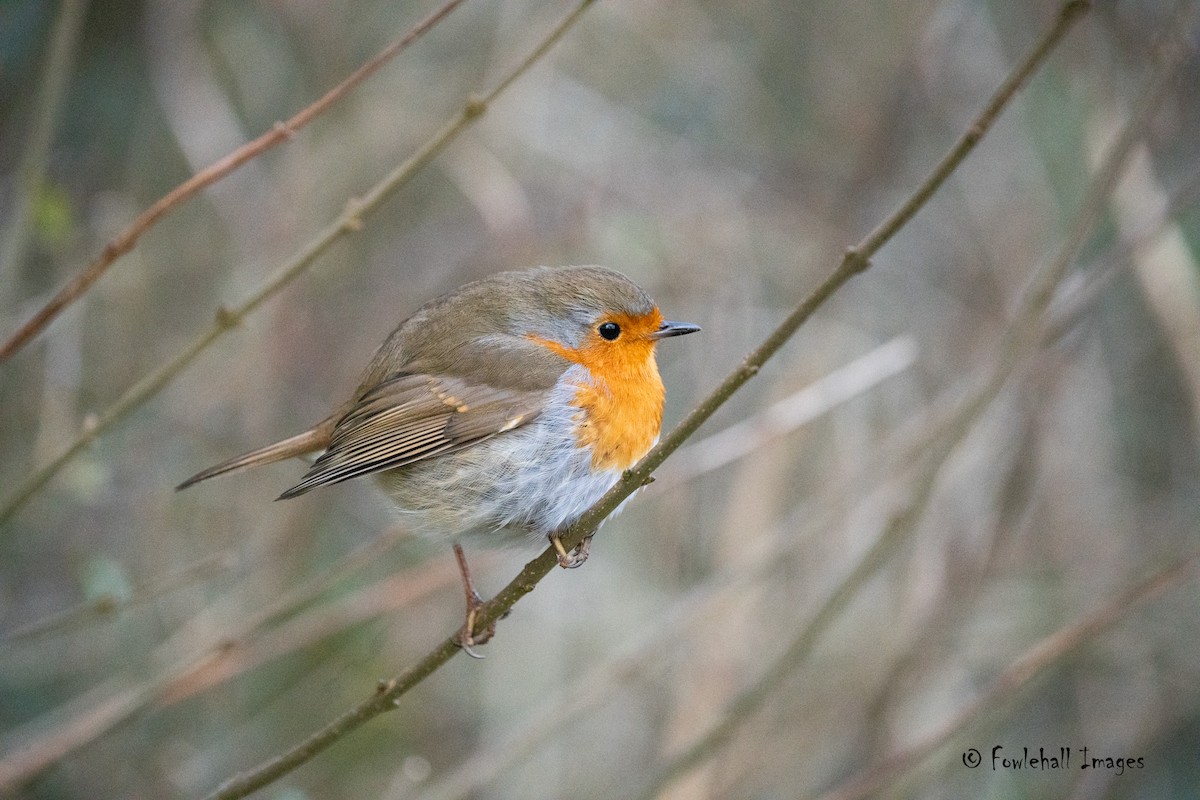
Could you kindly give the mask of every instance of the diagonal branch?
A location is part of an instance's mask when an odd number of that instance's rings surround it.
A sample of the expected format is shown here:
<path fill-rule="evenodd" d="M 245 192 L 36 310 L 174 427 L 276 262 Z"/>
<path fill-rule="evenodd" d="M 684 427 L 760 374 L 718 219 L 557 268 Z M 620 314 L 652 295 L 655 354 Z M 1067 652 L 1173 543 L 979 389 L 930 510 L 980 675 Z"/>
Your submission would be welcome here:
<path fill-rule="evenodd" d="M 1054 257 L 1037 268 L 998 347 L 999 355 L 973 387 L 933 424 L 932 435 L 911 451 L 911 458 L 925 456 L 906 503 L 894 513 L 886 530 L 834 589 L 785 650 L 752 684 L 729 703 L 720 722 L 670 759 L 641 796 L 656 797 L 662 788 L 714 754 L 808 657 L 816 643 L 872 575 L 886 563 L 886 557 L 911 536 L 922 517 L 944 465 L 982 413 L 989 407 L 1014 371 L 1042 340 L 1043 323 L 1057 287 L 1097 224 L 1134 147 L 1142 139 L 1181 64 L 1187 49 L 1179 38 L 1169 38 L 1159 53 L 1155 66 L 1125 126 L 1104 155 L 1100 168 L 1090 181 L 1082 203 Z"/>
<path fill-rule="evenodd" d="M 0 525 L 4 524 L 66 464 L 110 427 L 154 396 L 186 369 L 209 346 L 299 276 L 333 244 L 344 236 L 361 230 L 364 219 L 435 157 L 464 130 L 485 113 L 492 102 L 544 55 L 573 25 L 594 0 L 582 0 L 516 67 L 513 67 L 489 93 L 470 97 L 460 111 L 414 153 L 362 196 L 350 200 L 341 214 L 284 264 L 252 295 L 241 304 L 231 309 L 219 309 L 212 327 L 194 340 L 182 353 L 139 381 L 92 421 L 71 445 L 27 479 L 0 509 Z"/>
<path fill-rule="evenodd" d="M 1090 5 L 1086 2 L 1074 0 L 1063 5 L 1052 25 L 1006 79 L 983 110 L 915 192 L 861 242 L 847 250 L 841 262 L 759 346 L 698 406 L 575 523 L 562 533 L 561 542 L 569 550 L 594 533 L 599 525 L 631 494 L 648 481 L 650 474 L 766 363 L 798 329 L 828 298 L 852 277 L 870 267 L 870 258 L 925 204 L 986 133 L 1006 105 Z M 399 676 L 379 684 L 375 693 L 287 751 L 225 782 L 210 796 L 210 800 L 228 800 L 244 797 L 284 776 L 365 723 L 395 707 L 402 696 L 459 652 L 455 636 L 449 637 Z M 494 623 L 558 564 L 555 548 L 549 547 L 526 565 L 519 574 L 477 613 L 476 624 L 481 627 Z"/>
<path fill-rule="evenodd" d="M 49 302 L 18 328 L 0 348 L 0 364 L 5 361 L 40 333 L 66 308 L 81 297 L 112 265 L 116 260 L 133 249 L 142 235 L 167 213 L 195 194 L 271 148 L 293 137 L 296 132 L 326 110 L 453 11 L 464 0 L 450 0 L 415 26 L 405 35 L 393 41 L 375 56 L 317 100 L 290 118 L 233 151 L 177 186 L 141 213 L 119 234 L 107 244 L 102 253 L 61 288 Z"/>

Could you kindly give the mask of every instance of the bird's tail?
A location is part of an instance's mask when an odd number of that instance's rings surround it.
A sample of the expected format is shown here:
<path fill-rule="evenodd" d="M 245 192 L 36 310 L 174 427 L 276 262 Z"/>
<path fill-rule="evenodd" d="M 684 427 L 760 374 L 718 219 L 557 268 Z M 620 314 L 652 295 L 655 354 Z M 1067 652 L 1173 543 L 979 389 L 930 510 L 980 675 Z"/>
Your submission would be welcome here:
<path fill-rule="evenodd" d="M 177 492 L 201 481 L 247 467 L 272 463 L 323 449 L 328 445 L 337 416 L 332 416 L 313 428 L 283 440 L 243 454 L 202 471 L 184 481 L 175 488 Z"/>

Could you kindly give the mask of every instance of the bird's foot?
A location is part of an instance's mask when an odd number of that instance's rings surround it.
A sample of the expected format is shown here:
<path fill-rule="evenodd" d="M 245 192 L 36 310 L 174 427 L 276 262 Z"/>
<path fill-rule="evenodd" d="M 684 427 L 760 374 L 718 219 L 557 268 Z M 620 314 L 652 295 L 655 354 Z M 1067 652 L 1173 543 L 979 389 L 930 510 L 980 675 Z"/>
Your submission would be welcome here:
<path fill-rule="evenodd" d="M 584 564 L 588 558 L 592 536 L 586 537 L 568 553 L 559 536 L 551 535 L 550 540 L 557 553 L 559 566 L 564 569 L 574 569 Z"/>
<path fill-rule="evenodd" d="M 484 645 L 495 635 L 496 627 L 494 622 L 480 630 L 476 630 L 476 623 L 478 614 L 485 604 L 482 598 L 474 588 L 466 558 L 461 546 L 456 543 L 453 546 L 463 584 L 467 610 L 464 625 L 456 636 L 457 645 L 469 656 L 478 660 L 485 657 L 473 649 L 476 645 Z"/>

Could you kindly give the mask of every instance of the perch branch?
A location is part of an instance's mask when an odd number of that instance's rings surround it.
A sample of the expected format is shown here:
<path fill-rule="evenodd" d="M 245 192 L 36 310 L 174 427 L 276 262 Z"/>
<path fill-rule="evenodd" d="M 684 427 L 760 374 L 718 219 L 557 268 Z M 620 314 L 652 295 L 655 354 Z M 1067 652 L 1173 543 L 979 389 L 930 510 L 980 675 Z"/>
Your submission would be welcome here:
<path fill-rule="evenodd" d="M 560 535 L 563 546 L 569 550 L 591 534 L 635 490 L 645 484 L 651 473 L 767 362 L 797 330 L 828 298 L 852 277 L 870 267 L 870 258 L 923 206 L 986 133 L 1004 107 L 1088 7 L 1088 3 L 1075 0 L 1064 5 L 1050 28 L 1007 78 L 983 110 L 914 193 L 861 242 L 847 250 L 840 263 L 740 365 L 668 435 L 621 478 L 619 482 Z M 370 720 L 396 707 L 399 698 L 459 652 L 456 636 L 451 636 L 398 676 L 380 683 L 375 693 L 283 753 L 226 781 L 210 796 L 210 800 L 229 800 L 244 797 L 287 774 Z M 549 547 L 526 565 L 517 576 L 478 611 L 477 626 L 493 624 L 559 563 L 554 547 Z"/>

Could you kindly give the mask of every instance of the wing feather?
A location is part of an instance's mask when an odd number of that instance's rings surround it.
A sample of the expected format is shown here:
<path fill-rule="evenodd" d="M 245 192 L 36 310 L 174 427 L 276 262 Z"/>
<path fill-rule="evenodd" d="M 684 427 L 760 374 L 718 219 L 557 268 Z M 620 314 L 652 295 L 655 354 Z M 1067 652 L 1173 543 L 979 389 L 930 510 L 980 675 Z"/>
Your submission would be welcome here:
<path fill-rule="evenodd" d="M 522 426 L 537 417 L 547 391 L 507 389 L 456 377 L 435 377 L 423 374 L 402 374 L 367 389 L 335 426 L 328 446 L 299 483 L 282 494 L 280 499 L 294 497 L 320 486 L 368 474 L 404 466 L 453 451 Z"/>

